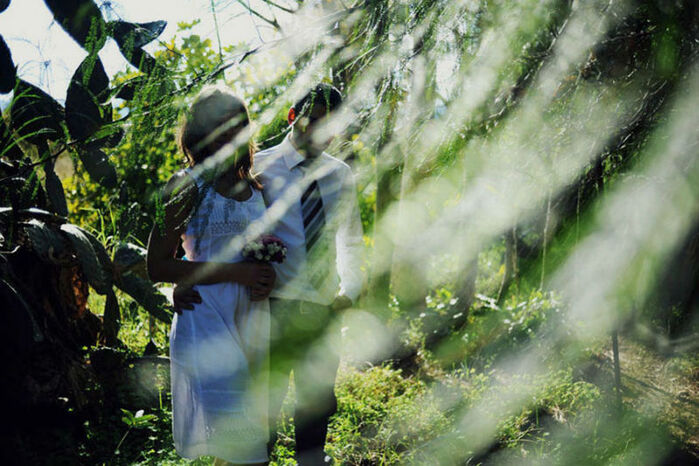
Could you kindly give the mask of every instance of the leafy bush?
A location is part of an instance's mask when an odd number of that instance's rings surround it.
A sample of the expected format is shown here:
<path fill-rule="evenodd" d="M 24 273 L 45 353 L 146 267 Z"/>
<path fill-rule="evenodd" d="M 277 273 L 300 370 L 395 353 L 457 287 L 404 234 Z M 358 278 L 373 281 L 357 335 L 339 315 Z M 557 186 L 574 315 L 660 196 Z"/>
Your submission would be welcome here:
<path fill-rule="evenodd" d="M 472 309 L 472 314 L 469 319 L 469 326 L 461 336 L 464 346 L 464 352 L 472 361 L 476 360 L 485 366 L 496 358 L 508 354 L 530 342 L 536 343 L 546 340 L 543 336 L 555 331 L 560 331 L 565 327 L 562 320 L 561 303 L 552 293 L 535 290 L 530 293 L 526 300 L 519 301 L 516 296 L 509 297 L 501 307 L 497 305 L 495 301 L 482 295 L 477 295 L 477 300 Z"/>
<path fill-rule="evenodd" d="M 342 372 L 336 390 L 338 398 L 338 413 L 333 419 L 329 431 L 330 448 L 328 452 L 342 464 L 403 464 L 406 459 L 406 454 L 420 444 L 427 441 L 447 425 L 445 416 L 434 401 L 418 402 L 427 392 L 427 385 L 413 378 L 404 378 L 399 370 L 393 370 L 386 367 L 373 367 L 365 371 L 360 371 L 350 368 Z"/>

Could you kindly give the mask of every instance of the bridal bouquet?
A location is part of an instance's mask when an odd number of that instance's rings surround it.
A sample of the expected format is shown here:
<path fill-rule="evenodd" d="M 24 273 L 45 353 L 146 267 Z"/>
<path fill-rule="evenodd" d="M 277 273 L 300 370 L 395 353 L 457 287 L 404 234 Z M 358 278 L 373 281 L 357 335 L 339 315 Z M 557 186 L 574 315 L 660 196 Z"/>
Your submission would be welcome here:
<path fill-rule="evenodd" d="M 262 235 L 262 236 L 243 247 L 242 254 L 245 259 L 259 261 L 268 263 L 273 262 L 281 263 L 286 259 L 287 248 L 281 239 L 273 235 Z"/>

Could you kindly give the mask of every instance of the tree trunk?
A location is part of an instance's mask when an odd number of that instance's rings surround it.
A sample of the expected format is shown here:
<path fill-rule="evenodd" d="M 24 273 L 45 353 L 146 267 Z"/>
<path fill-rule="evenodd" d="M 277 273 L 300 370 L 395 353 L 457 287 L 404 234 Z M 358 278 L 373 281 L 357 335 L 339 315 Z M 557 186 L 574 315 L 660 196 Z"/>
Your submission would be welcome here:
<path fill-rule="evenodd" d="M 508 291 L 511 284 L 518 279 L 518 254 L 517 227 L 516 224 L 504 234 L 505 246 L 505 254 L 504 261 L 505 269 L 498 292 L 497 299 L 498 304 L 500 304 Z"/>
<path fill-rule="evenodd" d="M 374 221 L 374 242 L 371 273 L 369 281 L 369 294 L 372 310 L 387 320 L 390 289 L 392 260 L 394 245 L 389 233 L 381 230 L 381 222 L 390 205 L 395 201 L 394 186 L 400 172 L 400 165 L 384 152 L 392 137 L 396 121 L 398 102 L 398 95 L 392 88 L 387 91 L 388 95 L 388 100 L 386 112 L 386 119 L 376 151 L 376 177 L 377 181 L 376 206 Z"/>

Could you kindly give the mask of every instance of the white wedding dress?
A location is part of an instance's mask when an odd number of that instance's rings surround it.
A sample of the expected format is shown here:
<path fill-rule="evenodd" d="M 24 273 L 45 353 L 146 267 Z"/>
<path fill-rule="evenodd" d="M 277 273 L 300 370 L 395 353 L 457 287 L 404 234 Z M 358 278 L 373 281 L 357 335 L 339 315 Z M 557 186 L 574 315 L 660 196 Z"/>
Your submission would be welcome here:
<path fill-rule="evenodd" d="M 195 286 L 203 300 L 192 309 L 174 317 L 170 335 L 171 379 L 173 414 L 173 433 L 176 450 L 186 458 L 212 455 L 233 463 L 259 463 L 267 461 L 267 402 L 269 330 L 269 301 L 251 302 L 247 288 L 235 282 Z M 197 179 L 199 191 L 203 198 L 183 236 L 183 246 L 188 261 L 241 262 L 240 247 L 248 241 L 242 238 L 245 232 L 250 233 L 249 225 L 264 214 L 265 207 L 261 192 L 255 189 L 247 201 L 237 201 L 220 195 Z"/>

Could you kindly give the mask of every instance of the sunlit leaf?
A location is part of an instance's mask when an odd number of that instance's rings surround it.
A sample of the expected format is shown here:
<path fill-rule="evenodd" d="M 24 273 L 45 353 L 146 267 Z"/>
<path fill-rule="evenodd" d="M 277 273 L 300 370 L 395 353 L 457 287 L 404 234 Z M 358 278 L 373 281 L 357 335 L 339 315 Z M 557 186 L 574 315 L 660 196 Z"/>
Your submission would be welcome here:
<path fill-rule="evenodd" d="M 129 420 L 133 420 L 134 419 L 134 415 L 133 414 L 130 410 L 122 408 L 121 409 L 122 413 L 126 416 L 125 417 L 129 419 Z"/>

